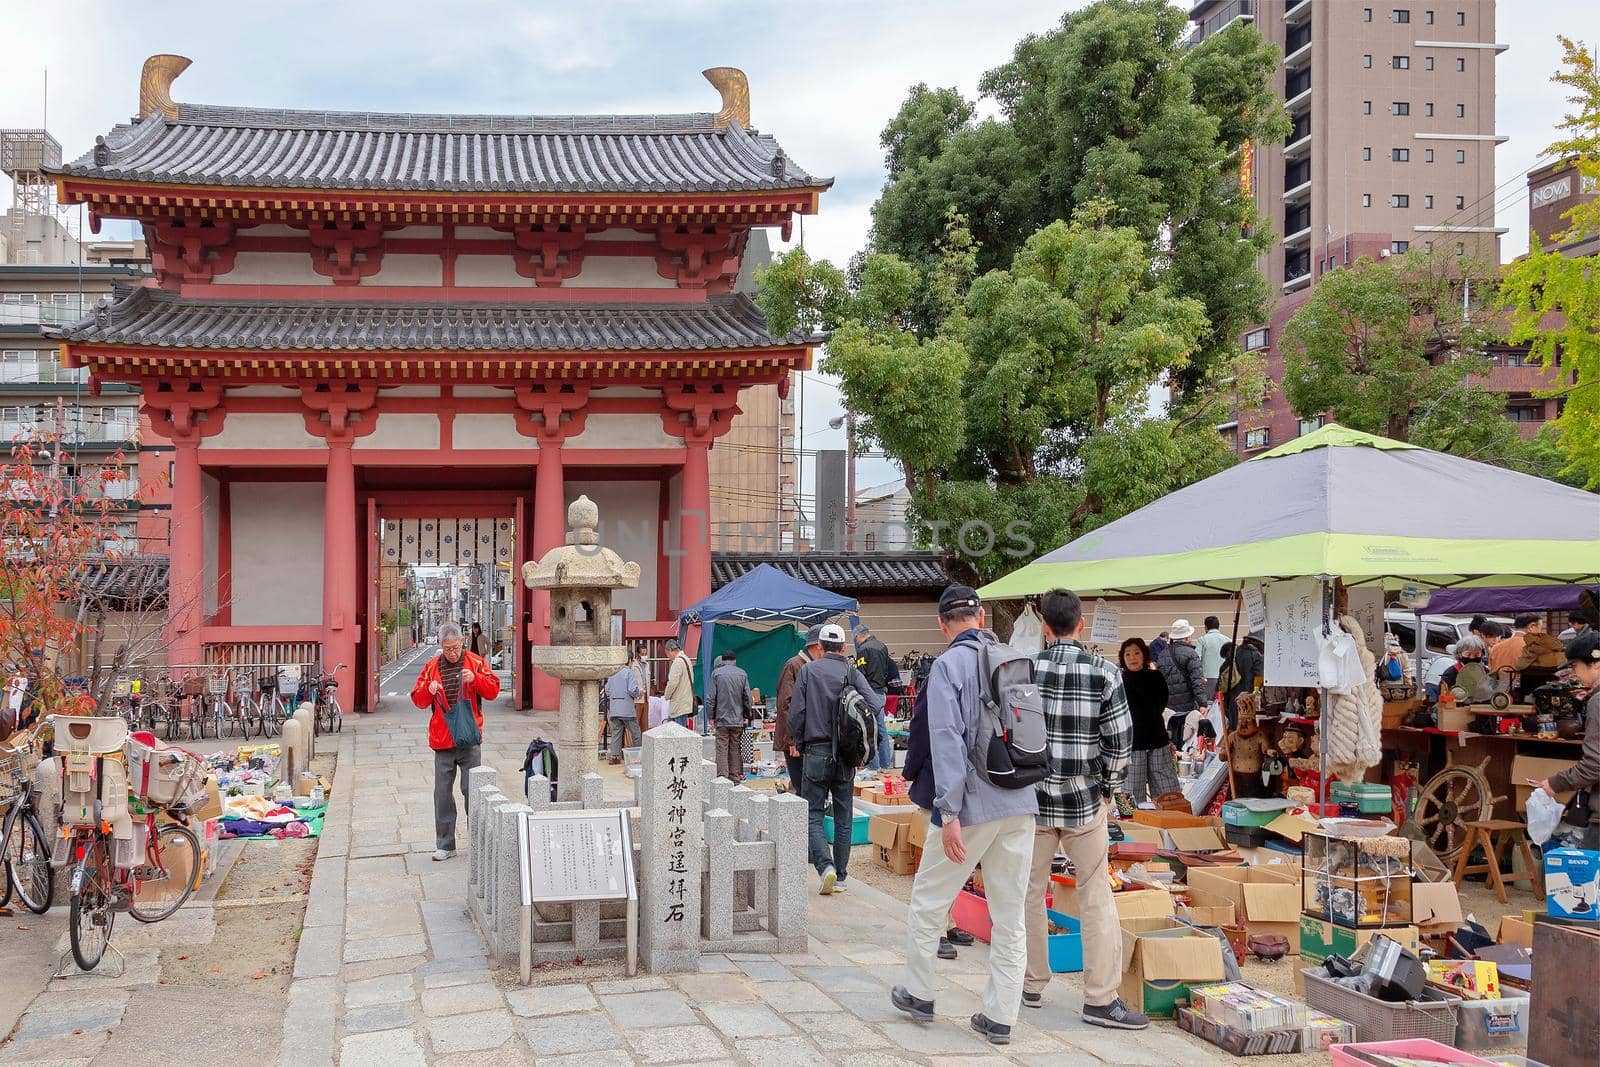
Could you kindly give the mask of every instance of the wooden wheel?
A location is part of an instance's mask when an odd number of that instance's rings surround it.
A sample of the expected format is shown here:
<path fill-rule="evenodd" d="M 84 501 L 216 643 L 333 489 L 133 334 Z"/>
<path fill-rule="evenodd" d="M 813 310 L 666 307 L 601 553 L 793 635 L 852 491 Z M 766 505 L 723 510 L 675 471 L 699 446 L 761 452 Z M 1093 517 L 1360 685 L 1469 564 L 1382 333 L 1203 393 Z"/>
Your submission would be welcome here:
<path fill-rule="evenodd" d="M 1418 832 L 1418 836 L 1448 865 L 1454 864 L 1465 841 L 1467 832 L 1464 826 L 1466 822 L 1492 819 L 1495 804 L 1505 798 L 1494 796 L 1483 770 L 1487 759 L 1476 766 L 1457 766 L 1449 768 L 1430 779 L 1422 791 L 1410 822 Z"/>

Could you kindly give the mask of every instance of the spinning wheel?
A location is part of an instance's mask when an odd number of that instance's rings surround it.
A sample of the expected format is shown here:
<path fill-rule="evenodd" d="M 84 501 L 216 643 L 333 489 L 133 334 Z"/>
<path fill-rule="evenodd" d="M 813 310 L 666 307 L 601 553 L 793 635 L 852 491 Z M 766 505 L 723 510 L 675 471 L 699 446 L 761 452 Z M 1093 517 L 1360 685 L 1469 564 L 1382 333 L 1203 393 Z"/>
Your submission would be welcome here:
<path fill-rule="evenodd" d="M 1465 823 L 1492 819 L 1495 804 L 1506 798 L 1494 796 L 1483 769 L 1488 763 L 1487 759 L 1474 766 L 1454 766 L 1434 776 L 1422 790 L 1417 807 L 1408 825 L 1416 829 L 1420 838 L 1447 864 L 1454 864 L 1467 837 Z"/>

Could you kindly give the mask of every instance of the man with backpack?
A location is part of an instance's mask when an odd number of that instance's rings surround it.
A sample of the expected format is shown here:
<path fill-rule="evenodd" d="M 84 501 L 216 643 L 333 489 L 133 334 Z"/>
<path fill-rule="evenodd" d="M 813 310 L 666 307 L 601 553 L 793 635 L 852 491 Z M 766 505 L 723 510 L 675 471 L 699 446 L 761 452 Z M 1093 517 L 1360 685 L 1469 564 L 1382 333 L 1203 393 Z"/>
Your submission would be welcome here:
<path fill-rule="evenodd" d="M 1086 649 L 1079 641 L 1084 624 L 1081 600 L 1073 592 L 1057 589 L 1040 599 L 1047 647 L 1039 654 L 1037 672 L 1049 743 L 1049 774 L 1038 786 L 1038 824 L 1034 833 L 1027 905 L 1028 962 L 1021 1003 L 1027 1007 L 1042 1008 L 1044 989 L 1051 979 L 1045 899 L 1055 854 L 1064 851 L 1073 864 L 1085 960 L 1082 1020 L 1093 1025 L 1121 1029 L 1144 1029 L 1149 1018 L 1126 1007 L 1116 993 L 1122 976 L 1122 936 L 1107 874 L 1108 812 L 1114 794 L 1122 790 L 1132 754 L 1133 725 L 1119 668 Z"/>
<path fill-rule="evenodd" d="M 931 824 L 939 828 L 937 841 L 930 835 L 911 891 L 904 983 L 891 990 L 891 1004 L 920 1022 L 934 1018 L 935 958 L 951 904 L 977 865 L 983 867 L 984 887 L 992 923 L 989 979 L 983 997 L 983 1011 L 971 1016 L 971 1027 L 993 1044 L 1008 1044 L 1019 1009 L 1027 957 L 1024 909 L 1038 806 L 1033 785 L 1043 778 L 1047 762 L 1042 707 L 1032 681 L 1032 660 L 1001 644 L 984 627 L 984 612 L 975 590 L 952 584 L 939 597 L 939 625 L 950 645 L 935 663 L 926 683 L 929 746 L 934 778 Z"/>
<path fill-rule="evenodd" d="M 788 712 L 788 729 L 791 740 L 801 751 L 801 792 L 809 806 L 809 855 L 820 877 L 822 896 L 844 891 L 852 842 L 854 773 L 869 761 L 876 747 L 875 713 L 882 701 L 844 655 L 845 633 L 837 624 L 825 624 L 818 632 L 822 655 L 803 666 L 797 674 Z M 824 813 L 830 802 L 835 830 L 831 854 L 824 830 Z"/>

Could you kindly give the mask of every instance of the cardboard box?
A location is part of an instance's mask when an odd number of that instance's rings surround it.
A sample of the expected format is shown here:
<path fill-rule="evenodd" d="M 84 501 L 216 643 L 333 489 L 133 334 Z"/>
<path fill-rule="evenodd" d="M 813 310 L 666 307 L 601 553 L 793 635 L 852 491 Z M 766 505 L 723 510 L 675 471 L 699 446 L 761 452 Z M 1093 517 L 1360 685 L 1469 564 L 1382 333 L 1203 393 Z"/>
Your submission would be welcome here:
<path fill-rule="evenodd" d="M 1380 935 L 1390 938 L 1412 953 L 1419 952 L 1420 936 L 1416 927 L 1354 928 L 1324 921 L 1315 917 L 1302 915 L 1299 922 L 1298 937 L 1299 950 L 1305 962 L 1319 962 L 1333 954 L 1348 958 L 1375 937 Z"/>
<path fill-rule="evenodd" d="M 1265 829 L 1298 844 L 1306 832 L 1317 832 L 1321 825 L 1315 820 L 1288 814 L 1279 816 L 1266 825 Z"/>
<path fill-rule="evenodd" d="M 1504 916 L 1501 920 L 1496 936 L 1497 943 L 1506 944 L 1516 944 L 1531 949 L 1533 945 L 1533 924 L 1523 919 L 1511 916 Z"/>
<path fill-rule="evenodd" d="M 1541 781 L 1561 771 L 1570 769 L 1575 760 L 1519 755 L 1513 757 L 1509 779 L 1515 791 L 1515 811 L 1525 811 L 1527 801 L 1533 791 L 1533 787 L 1526 784 L 1529 780 Z M 1558 794 L 1558 799 L 1564 804 L 1571 800 L 1572 793 Z"/>
<path fill-rule="evenodd" d="M 1165 833 L 1161 828 L 1133 821 L 1122 821 L 1120 825 L 1125 840 L 1151 845 L 1158 849 L 1167 847 Z"/>
<path fill-rule="evenodd" d="M 192 812 L 192 817 L 200 821 L 204 821 L 220 818 L 224 812 L 222 799 L 216 777 L 212 775 L 207 777 L 204 788 L 205 792 L 205 801 Z"/>
<path fill-rule="evenodd" d="M 1161 889 L 1139 889 L 1125 891 L 1112 895 L 1120 922 L 1139 919 L 1167 919 L 1174 915 L 1174 906 L 1171 893 Z"/>
<path fill-rule="evenodd" d="M 1218 832 L 1210 826 L 1167 828 L 1165 832 L 1169 846 L 1179 851 L 1200 853 L 1222 851 L 1227 847 Z"/>
<path fill-rule="evenodd" d="M 1592 922 L 1600 920 L 1600 852 L 1577 849 L 1552 849 L 1544 853 L 1544 885 L 1548 914 L 1553 917 Z"/>
<path fill-rule="evenodd" d="M 1437 712 L 1438 728 L 1443 731 L 1459 733 L 1465 731 L 1472 720 L 1477 716 L 1477 712 L 1459 705 L 1448 707 L 1440 707 Z"/>
<path fill-rule="evenodd" d="M 908 807 L 913 806 L 910 797 L 903 792 L 899 793 L 888 793 L 881 790 L 874 790 L 864 797 L 873 803 L 883 806 Z"/>
<path fill-rule="evenodd" d="M 1126 919 L 1122 925 L 1124 972 L 1120 990 L 1121 999 L 1131 1008 L 1157 1018 L 1174 1018 L 1178 1008 L 1186 1005 L 1192 985 L 1220 982 L 1224 975 L 1220 940 L 1168 918 Z"/>
<path fill-rule="evenodd" d="M 1216 927 L 1234 925 L 1235 913 L 1232 903 L 1196 906 L 1192 903 L 1181 908 L 1186 918 L 1198 926 Z"/>
<path fill-rule="evenodd" d="M 1202 907 L 1231 903 L 1238 920 L 1244 922 L 1251 933 L 1278 933 L 1288 940 L 1290 954 L 1298 954 L 1301 903 L 1298 872 L 1276 869 L 1277 865 L 1195 868 L 1189 872 L 1190 901 Z"/>
<path fill-rule="evenodd" d="M 1498 998 L 1502 995 L 1496 963 L 1471 960 L 1433 960 L 1426 964 L 1428 983 L 1466 999 L 1473 1000 Z"/>
<path fill-rule="evenodd" d="M 1453 882 L 1434 883 L 1414 881 L 1412 885 L 1412 922 L 1422 933 L 1453 932 L 1463 924 L 1464 920 L 1457 888 Z"/>
<path fill-rule="evenodd" d="M 917 813 L 913 810 L 901 813 L 871 815 L 868 825 L 868 839 L 871 845 L 874 859 L 881 865 L 898 874 L 910 874 L 916 870 L 917 861 L 916 850 L 909 840 L 911 826 Z"/>
<path fill-rule="evenodd" d="M 1162 810 L 1140 809 L 1132 814 L 1131 821 L 1138 824 L 1165 829 L 1180 828 L 1195 828 L 1208 826 L 1207 818 L 1186 813 Z M 1127 819 L 1122 822 L 1126 830 Z"/>

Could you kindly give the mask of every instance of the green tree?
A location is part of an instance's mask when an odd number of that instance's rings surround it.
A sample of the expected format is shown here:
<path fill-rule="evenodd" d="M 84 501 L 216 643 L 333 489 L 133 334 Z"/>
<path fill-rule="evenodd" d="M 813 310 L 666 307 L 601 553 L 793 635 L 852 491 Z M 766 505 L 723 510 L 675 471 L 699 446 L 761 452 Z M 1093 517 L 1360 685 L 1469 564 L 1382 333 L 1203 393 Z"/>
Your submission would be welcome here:
<path fill-rule="evenodd" d="M 1564 458 L 1561 475 L 1590 489 L 1600 489 L 1600 262 L 1594 257 L 1569 257 L 1544 249 L 1533 235 L 1529 255 L 1508 268 L 1501 290 L 1503 305 L 1510 312 L 1512 342 L 1527 344 L 1549 369 L 1558 365 L 1574 377 L 1565 393 L 1565 406 L 1554 427 L 1554 444 Z M 1553 79 L 1571 89 L 1571 110 L 1560 127 L 1565 134 L 1546 150 L 1567 162 L 1583 182 L 1600 184 L 1600 71 L 1585 44 L 1563 37 L 1564 67 Z M 1560 238 L 1567 243 L 1600 233 L 1600 199 L 1576 206 L 1564 216 L 1570 227 Z"/>
<path fill-rule="evenodd" d="M 1109 202 L 1113 225 L 1130 227 L 1161 264 L 1166 285 L 1175 296 L 1197 298 L 1207 319 L 1198 346 L 1172 380 L 1184 402 L 1192 398 L 1214 368 L 1231 362 L 1241 330 L 1265 317 L 1269 292 L 1254 263 L 1271 241 L 1270 228 L 1257 216 L 1251 191 L 1240 187 L 1237 154 L 1245 141 L 1282 139 L 1288 122 L 1271 87 L 1278 54 L 1251 25 L 1240 23 L 1186 50 L 1184 13 L 1163 0 L 1105 0 L 1064 16 L 1058 29 L 1021 40 L 1011 61 L 988 73 L 979 88 L 999 105 L 1001 117 L 976 121 L 974 106 L 953 89 L 914 88 L 883 134 L 890 179 L 874 209 L 874 248 L 924 265 L 936 256 L 951 207 L 965 216 L 978 247 L 978 269 L 1005 269 L 1034 232 L 1096 200 Z"/>
<path fill-rule="evenodd" d="M 1301 418 L 1328 413 L 1337 421 L 1357 429 L 1519 469 L 1537 465 L 1514 427 L 1504 416 L 1504 396 L 1486 387 L 1491 364 L 1485 353 L 1495 327 L 1492 269 L 1470 262 L 1417 252 L 1377 262 L 1365 256 L 1350 268 L 1329 272 L 1286 326 L 1281 344 L 1284 355 L 1283 393 Z"/>

